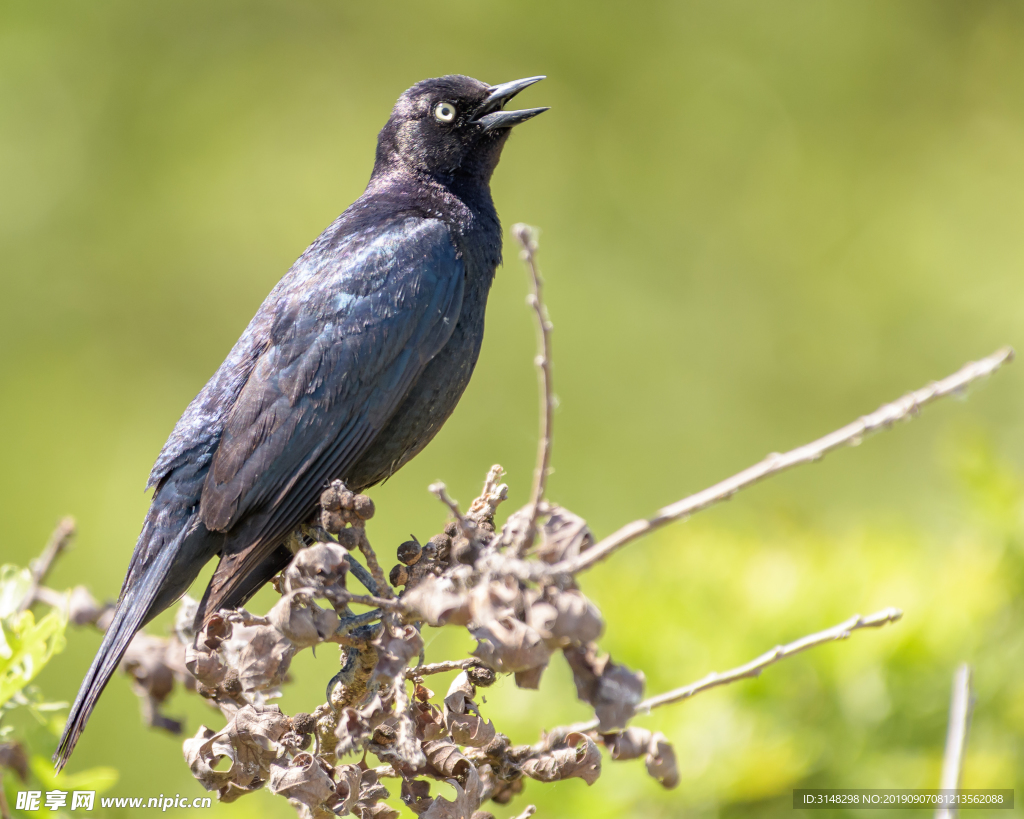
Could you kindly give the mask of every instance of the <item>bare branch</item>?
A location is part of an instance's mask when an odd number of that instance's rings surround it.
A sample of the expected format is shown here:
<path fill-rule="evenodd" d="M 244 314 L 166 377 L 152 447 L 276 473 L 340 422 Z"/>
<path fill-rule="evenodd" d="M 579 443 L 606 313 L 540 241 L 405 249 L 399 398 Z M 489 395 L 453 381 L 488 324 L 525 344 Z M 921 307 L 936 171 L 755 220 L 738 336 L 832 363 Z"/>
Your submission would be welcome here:
<path fill-rule="evenodd" d="M 12 819 L 9 807 L 3 786 L 4 771 L 0 768 L 0 819 Z"/>
<path fill-rule="evenodd" d="M 381 596 L 386 599 L 392 599 L 394 596 L 392 588 L 388 582 L 380 565 L 375 552 L 366 535 L 364 527 L 361 532 L 358 542 L 359 548 L 367 563 L 367 567 L 377 586 L 378 591 Z"/>
<path fill-rule="evenodd" d="M 347 592 L 336 592 L 346 603 L 354 603 L 379 608 L 398 613 L 407 613 L 406 607 L 397 599 L 387 599 L 370 595 L 364 595 L 354 594 Z"/>
<path fill-rule="evenodd" d="M 973 702 L 971 692 L 971 670 L 969 665 L 963 664 L 957 668 L 954 675 L 946 743 L 939 787 L 944 790 L 951 790 L 959 788 Z M 958 812 L 953 808 L 941 807 L 936 812 L 936 819 L 952 819 Z"/>
<path fill-rule="evenodd" d="M 428 487 L 428 491 L 435 495 L 441 502 L 447 506 L 459 525 L 462 531 L 467 537 L 471 537 L 477 526 L 475 521 L 463 515 L 457 503 L 448 495 L 446 484 L 442 482 L 435 482 Z"/>
<path fill-rule="evenodd" d="M 723 481 L 660 510 L 653 518 L 636 520 L 624 526 L 575 558 L 550 566 L 550 573 L 574 574 L 592 566 L 628 543 L 673 521 L 681 519 L 730 498 L 733 494 L 770 476 L 799 465 L 816 461 L 832 450 L 860 443 L 866 435 L 889 428 L 899 421 L 912 418 L 925 404 L 964 390 L 969 384 L 991 374 L 1013 359 L 1014 353 L 1010 347 L 1005 347 L 980 361 L 968 363 L 954 374 L 911 393 L 815 441 L 782 454 L 773 453 L 762 461 Z"/>
<path fill-rule="evenodd" d="M 699 693 L 747 678 L 757 677 L 767 667 L 811 648 L 831 642 L 848 638 L 854 631 L 867 628 L 878 628 L 897 621 L 903 616 L 899 609 L 888 608 L 867 617 L 856 615 L 829 629 L 809 635 L 786 645 L 781 645 L 741 666 L 725 672 L 713 672 L 697 682 L 651 697 L 639 703 L 634 710 L 634 714 L 644 714 L 655 708 L 687 699 Z M 585 732 L 598 728 L 598 719 L 578 724 L 565 729 L 559 728 L 556 732 L 571 730 Z"/>
<path fill-rule="evenodd" d="M 462 660 L 448 661 L 428 664 L 411 667 L 405 669 L 405 675 L 406 679 L 414 679 L 425 676 L 457 670 L 463 670 L 481 661 L 471 658 Z"/>
<path fill-rule="evenodd" d="M 54 562 L 70 543 L 76 532 L 75 519 L 69 516 L 61 520 L 51 535 L 40 557 L 33 561 L 31 565 L 31 585 L 22 600 L 18 608 L 18 612 L 28 609 L 36 600 L 39 589 L 45 580 Z"/>
<path fill-rule="evenodd" d="M 520 223 L 513 226 L 512 232 L 522 248 L 520 255 L 531 275 L 532 290 L 527 300 L 536 315 L 538 330 L 538 354 L 535 359 L 538 370 L 540 393 L 540 427 L 536 465 L 526 530 L 517 548 L 517 552 L 521 557 L 532 544 L 540 503 L 544 497 L 551 456 L 554 405 L 551 346 L 551 334 L 552 326 L 542 297 L 542 281 L 536 259 L 538 247 L 536 229 Z"/>

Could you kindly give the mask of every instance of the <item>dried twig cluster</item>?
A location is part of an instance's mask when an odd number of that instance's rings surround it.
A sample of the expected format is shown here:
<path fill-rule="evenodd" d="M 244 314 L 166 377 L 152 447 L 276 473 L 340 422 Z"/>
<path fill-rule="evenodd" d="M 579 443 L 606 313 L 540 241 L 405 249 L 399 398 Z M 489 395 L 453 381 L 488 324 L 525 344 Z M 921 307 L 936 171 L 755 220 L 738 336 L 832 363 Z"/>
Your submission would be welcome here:
<path fill-rule="evenodd" d="M 806 446 L 768 459 L 725 481 L 596 541 L 583 518 L 545 499 L 554 405 L 550 348 L 551 327 L 542 301 L 534 232 L 522 225 L 513 228 L 534 283 L 530 300 L 538 321 L 542 421 L 537 470 L 529 502 L 498 527 L 495 514 L 508 493 L 499 465 L 489 471 L 480 494 L 464 512 L 440 483 L 430 487 L 451 513 L 452 521 L 423 544 L 413 538 L 397 547 L 397 562 L 386 576 L 364 526 L 374 513 L 373 501 L 336 482 L 323 491 L 318 518 L 292 535 L 293 561 L 273 583 L 281 598 L 264 617 L 242 610 L 215 614 L 198 634 L 192 631 L 195 603 L 187 600 L 179 612 L 175 635 L 165 641 L 139 634 L 124 662 L 143 700 L 148 723 L 171 729 L 179 727 L 158 710 L 177 679 L 221 711 L 227 723 L 217 731 L 203 726 L 184 743 L 185 757 L 196 780 L 227 802 L 264 787 L 289 799 L 303 817 L 346 815 L 377 819 L 399 815 L 384 800 L 395 787 L 404 805 L 426 819 L 484 819 L 487 800 L 503 806 L 524 789 L 526 781 L 554 782 L 578 777 L 590 785 L 601 775 L 602 745 L 612 761 L 643 758 L 648 773 L 667 789 L 679 783 L 673 748 L 663 734 L 628 725 L 637 714 L 761 672 L 766 666 L 811 647 L 899 619 L 895 608 L 851 620 L 771 651 L 738 668 L 645 700 L 644 674 L 616 662 L 598 648 L 604 625 L 599 609 L 579 588 L 578 575 L 636 537 L 725 499 L 746 486 L 914 415 L 927 402 L 960 390 L 1012 358 L 1007 348 Z M 550 730 L 533 745 L 516 745 L 481 713 L 478 689 L 492 685 L 498 674 L 511 674 L 520 688 L 537 688 L 543 672 L 558 654 L 572 669 L 578 698 L 594 708 L 594 720 Z M 329 681 L 324 702 L 309 713 L 285 714 L 272 703 L 297 651 L 327 643 L 340 646 L 340 669 Z M 426 664 L 421 629 L 425 627 L 464 627 L 478 644 L 470 657 Z M 72 620 L 102 624 L 107 612 L 79 589 L 72 597 Z M 442 698 L 426 685 L 431 674 L 461 671 Z M 455 791 L 455 801 L 431 793 L 431 782 L 448 781 Z M 350 590 L 350 576 L 364 589 Z"/>

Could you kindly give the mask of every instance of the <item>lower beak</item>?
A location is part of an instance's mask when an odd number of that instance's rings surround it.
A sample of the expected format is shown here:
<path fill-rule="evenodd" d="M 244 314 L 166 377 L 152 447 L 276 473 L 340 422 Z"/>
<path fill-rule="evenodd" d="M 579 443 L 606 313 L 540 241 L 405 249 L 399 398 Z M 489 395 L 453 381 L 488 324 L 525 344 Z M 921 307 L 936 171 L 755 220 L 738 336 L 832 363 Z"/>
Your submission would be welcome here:
<path fill-rule="evenodd" d="M 483 126 L 484 133 L 499 129 L 510 128 L 528 120 L 549 109 L 547 107 L 508 111 L 501 110 L 502 106 L 524 89 L 545 78 L 543 75 L 509 82 L 492 87 L 491 92 L 474 114 L 474 122 Z"/>

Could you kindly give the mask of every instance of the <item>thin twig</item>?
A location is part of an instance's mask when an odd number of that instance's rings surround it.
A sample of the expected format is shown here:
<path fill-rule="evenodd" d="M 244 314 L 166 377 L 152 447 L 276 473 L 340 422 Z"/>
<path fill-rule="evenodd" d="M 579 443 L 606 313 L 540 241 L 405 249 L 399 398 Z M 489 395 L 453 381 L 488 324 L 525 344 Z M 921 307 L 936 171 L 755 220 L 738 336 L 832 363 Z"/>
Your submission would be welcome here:
<path fill-rule="evenodd" d="M 477 523 L 470 518 L 463 515 L 457 503 L 448 495 L 446 484 L 442 482 L 435 482 L 428 487 L 428 491 L 435 495 L 441 502 L 447 506 L 456 520 L 462 531 L 466 536 L 471 538 L 477 527 Z"/>
<path fill-rule="evenodd" d="M 76 531 L 75 519 L 69 516 L 62 519 L 52 533 L 41 555 L 31 563 L 31 583 L 29 588 L 18 607 L 18 612 L 28 609 L 35 601 L 40 586 L 45 580 L 55 561 L 69 544 Z"/>
<path fill-rule="evenodd" d="M 465 659 L 463 660 L 447 661 L 409 667 L 405 669 L 405 677 L 410 680 L 429 675 L 448 672 L 454 670 L 463 670 L 481 661 L 474 659 Z"/>
<path fill-rule="evenodd" d="M 532 290 L 527 300 L 534 311 L 537 321 L 538 353 L 535 359 L 538 371 L 540 402 L 540 426 L 537 457 L 527 523 L 524 535 L 517 547 L 517 554 L 522 557 L 532 544 L 540 504 L 544 497 L 547 479 L 550 468 L 554 406 L 552 367 L 551 334 L 552 327 L 542 295 L 542 281 L 536 259 L 538 246 L 536 229 L 521 223 L 513 226 L 512 232 L 522 248 L 520 256 L 531 275 Z"/>
<path fill-rule="evenodd" d="M 533 816 L 536 812 L 536 805 L 528 805 L 515 819 L 528 819 Z"/>
<path fill-rule="evenodd" d="M 392 599 L 394 596 L 393 591 L 385 576 L 377 558 L 376 554 L 365 533 L 365 528 L 363 528 L 358 539 L 359 548 L 365 559 L 370 573 L 377 585 L 378 594 L 386 599 Z"/>
<path fill-rule="evenodd" d="M 634 714 L 644 714 L 655 708 L 690 698 L 699 693 L 747 678 L 757 677 L 767 667 L 811 648 L 831 642 L 848 638 L 854 631 L 867 628 L 876 628 L 898 621 L 902 616 L 900 609 L 888 608 L 866 617 L 857 615 L 829 629 L 809 635 L 786 645 L 781 645 L 741 666 L 725 672 L 713 672 L 698 681 L 649 698 L 639 703 L 634 710 Z M 555 729 L 555 731 L 571 730 L 584 732 L 596 729 L 600 723 L 596 720 L 574 725 L 566 729 Z"/>
<path fill-rule="evenodd" d="M 954 674 L 946 742 L 939 788 L 945 790 L 954 790 L 959 788 L 973 702 L 971 692 L 971 670 L 969 665 L 961 664 Z M 941 807 L 936 812 L 936 819 L 951 819 L 958 814 L 955 808 Z"/>
<path fill-rule="evenodd" d="M 390 611 L 401 613 L 407 613 L 406 607 L 397 599 L 386 599 L 375 596 L 354 594 L 347 592 L 335 592 L 344 602 L 353 603 L 384 609 Z"/>
<path fill-rule="evenodd" d="M 0 769 L 0 819 L 12 819 L 12 818 L 8 803 L 6 799 L 5 791 L 3 785 L 4 773 L 2 769 Z"/>
<path fill-rule="evenodd" d="M 971 383 L 991 374 L 1014 358 L 1014 351 L 1009 347 L 1004 347 L 980 361 L 969 363 L 953 374 L 907 395 L 815 441 L 782 454 L 773 453 L 762 461 L 725 480 L 662 509 L 653 518 L 636 520 L 624 526 L 575 558 L 562 561 L 550 567 L 550 574 L 574 574 L 592 566 L 628 543 L 673 521 L 679 520 L 727 499 L 737 492 L 768 477 L 798 465 L 816 461 L 830 451 L 846 446 L 858 444 L 868 434 L 891 427 L 897 422 L 914 416 L 921 407 L 938 399 L 963 390 Z"/>

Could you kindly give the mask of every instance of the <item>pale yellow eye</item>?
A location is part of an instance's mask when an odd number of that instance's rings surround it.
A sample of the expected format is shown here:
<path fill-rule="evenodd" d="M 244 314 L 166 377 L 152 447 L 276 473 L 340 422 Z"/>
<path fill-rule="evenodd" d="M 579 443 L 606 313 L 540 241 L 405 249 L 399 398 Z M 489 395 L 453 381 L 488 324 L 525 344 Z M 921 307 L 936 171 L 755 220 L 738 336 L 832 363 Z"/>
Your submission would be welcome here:
<path fill-rule="evenodd" d="M 457 113 L 455 106 L 447 102 L 441 102 L 436 105 L 434 109 L 434 115 L 437 120 L 444 123 L 451 123 L 455 118 Z"/>

